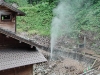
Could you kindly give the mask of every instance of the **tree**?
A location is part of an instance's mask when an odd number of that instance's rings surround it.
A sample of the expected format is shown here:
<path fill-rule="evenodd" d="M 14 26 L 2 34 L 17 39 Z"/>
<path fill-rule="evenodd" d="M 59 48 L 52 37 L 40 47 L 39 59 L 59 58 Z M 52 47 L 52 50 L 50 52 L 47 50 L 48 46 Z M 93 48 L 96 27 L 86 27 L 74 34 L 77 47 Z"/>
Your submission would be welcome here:
<path fill-rule="evenodd" d="M 15 3 L 19 5 L 17 6 L 25 6 L 29 3 L 28 2 L 27 0 L 6 0 L 4 1 L 10 3 Z"/>
<path fill-rule="evenodd" d="M 53 0 L 49 0 L 49 4 L 50 4 L 55 1 Z"/>

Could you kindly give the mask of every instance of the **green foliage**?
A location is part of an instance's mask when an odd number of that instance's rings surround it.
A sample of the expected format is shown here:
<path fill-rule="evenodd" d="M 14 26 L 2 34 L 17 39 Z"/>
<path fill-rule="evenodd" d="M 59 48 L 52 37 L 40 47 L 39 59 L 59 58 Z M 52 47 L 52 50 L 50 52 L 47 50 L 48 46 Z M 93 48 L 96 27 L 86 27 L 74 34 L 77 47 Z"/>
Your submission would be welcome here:
<path fill-rule="evenodd" d="M 50 35 L 50 27 L 52 16 L 52 10 L 57 2 L 59 0 L 52 0 L 51 3 L 52 4 L 48 4 L 50 3 L 50 0 L 4 0 L 7 2 L 12 3 L 16 3 L 20 6 L 22 6 L 18 9 L 20 9 L 26 13 L 26 16 L 24 17 L 18 17 L 17 20 L 17 24 L 18 30 L 22 31 L 26 31 L 32 34 L 32 30 L 34 33 L 38 33 L 42 35 L 42 34 L 45 35 Z M 90 31 L 92 33 L 98 33 L 96 37 L 96 39 L 99 39 L 100 37 L 100 28 L 99 30 L 100 26 L 100 1 L 98 0 L 78 0 L 81 3 L 83 3 L 78 6 L 79 7 L 75 7 L 78 3 L 75 3 L 75 1 L 75 0 L 70 1 L 72 2 L 73 9 L 75 12 L 75 21 L 73 26 L 74 30 L 72 31 L 76 34 L 72 34 L 75 35 L 82 34 L 79 32 L 83 31 L 87 32 Z M 32 4 L 27 4 L 30 2 L 32 2 Z M 90 3 L 90 4 L 87 3 L 91 2 Z M 76 2 L 77 2 L 77 0 L 76 0 Z M 37 3 L 38 1 L 38 5 Z"/>
<path fill-rule="evenodd" d="M 19 4 L 17 5 L 21 7 L 19 9 L 25 12 L 26 14 L 26 16 L 19 17 L 21 16 L 17 17 L 17 31 L 20 32 L 28 32 L 30 34 L 36 34 L 45 35 L 49 35 L 50 37 L 50 29 L 52 17 L 53 15 L 52 16 L 52 11 L 55 5 L 56 4 L 52 3 L 50 5 L 49 0 L 4 0 L 9 3 L 14 3 Z"/>
<path fill-rule="evenodd" d="M 49 4 L 59 1 L 57 0 L 5 0 L 5 2 L 11 3 L 15 3 L 19 5 L 20 7 L 33 5 L 38 4 L 44 2 L 48 2 Z"/>
<path fill-rule="evenodd" d="M 46 2 L 44 3 L 38 4 L 34 6 L 30 7 L 24 7 L 18 8 L 21 10 L 25 12 L 26 14 L 26 16 L 18 17 L 17 18 L 17 26 L 18 30 L 16 31 L 22 31 L 27 32 L 31 34 L 35 34 L 33 33 L 37 34 L 44 35 L 50 35 L 50 28 L 52 17 L 52 10 L 54 6 L 55 5 L 50 5 Z"/>
<path fill-rule="evenodd" d="M 93 31 L 97 28 L 95 27 L 100 27 L 100 2 L 97 2 L 99 3 L 95 4 L 88 8 L 85 8 L 79 11 L 75 16 L 76 20 L 75 24 L 76 28 L 86 30 L 92 31 L 93 29 Z"/>
<path fill-rule="evenodd" d="M 15 3 L 19 5 L 17 6 L 23 6 L 23 7 L 28 5 L 28 4 L 27 0 L 4 0 L 9 3 Z"/>

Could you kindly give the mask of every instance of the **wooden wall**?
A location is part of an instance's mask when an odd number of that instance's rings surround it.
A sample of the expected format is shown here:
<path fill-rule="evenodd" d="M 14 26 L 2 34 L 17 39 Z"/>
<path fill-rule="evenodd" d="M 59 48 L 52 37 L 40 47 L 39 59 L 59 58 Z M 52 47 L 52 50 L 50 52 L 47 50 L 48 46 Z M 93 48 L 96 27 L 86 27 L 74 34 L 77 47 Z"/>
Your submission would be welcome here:
<path fill-rule="evenodd" d="M 10 48 L 14 48 L 15 50 L 15 48 L 19 49 L 17 48 L 30 50 L 35 50 L 36 47 L 34 46 L 32 49 L 31 46 L 23 42 L 20 43 L 20 41 L 12 38 L 11 37 L 7 37 L 6 35 L 0 33 L 0 48 L 8 48 L 6 49 Z"/>
<path fill-rule="evenodd" d="M 32 46 L 26 44 L 22 42 L 23 43 L 19 43 L 19 40 L 16 40 L 10 37 L 6 37 L 6 35 L 0 33 L 0 50 L 3 50 L 4 47 L 4 49 L 8 49 L 12 48 L 16 50 L 16 48 L 21 49 L 23 50 L 25 47 L 25 50 L 34 50 L 35 49 L 30 47 Z M 33 75 L 33 65 L 26 65 L 28 66 L 17 67 L 19 68 L 8 69 L 6 70 L 0 71 L 0 75 Z M 29 49 L 27 49 L 27 48 L 28 48 Z"/>
<path fill-rule="evenodd" d="M 0 75 L 33 75 L 33 65 L 27 65 L 29 66 L 25 66 L 16 68 L 6 70 L 0 71 Z"/>
<path fill-rule="evenodd" d="M 15 13 L 12 11 L 6 8 L 7 7 L 0 6 L 0 27 L 5 28 L 3 29 L 7 29 L 13 32 L 17 31 L 16 30 L 15 28 L 17 27 L 15 27 L 16 23 L 16 13 Z M 12 17 L 11 21 L 1 21 L 1 15 L 9 15 L 9 13 Z"/>

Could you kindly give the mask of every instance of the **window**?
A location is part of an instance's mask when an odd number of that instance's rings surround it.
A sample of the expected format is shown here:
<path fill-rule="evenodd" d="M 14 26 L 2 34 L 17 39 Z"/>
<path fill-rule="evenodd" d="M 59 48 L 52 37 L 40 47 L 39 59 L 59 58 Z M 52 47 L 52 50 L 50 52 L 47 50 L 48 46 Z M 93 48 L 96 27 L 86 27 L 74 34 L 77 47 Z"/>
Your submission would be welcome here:
<path fill-rule="evenodd" d="M 11 15 L 1 15 L 1 20 L 4 21 L 10 21 L 11 19 Z"/>

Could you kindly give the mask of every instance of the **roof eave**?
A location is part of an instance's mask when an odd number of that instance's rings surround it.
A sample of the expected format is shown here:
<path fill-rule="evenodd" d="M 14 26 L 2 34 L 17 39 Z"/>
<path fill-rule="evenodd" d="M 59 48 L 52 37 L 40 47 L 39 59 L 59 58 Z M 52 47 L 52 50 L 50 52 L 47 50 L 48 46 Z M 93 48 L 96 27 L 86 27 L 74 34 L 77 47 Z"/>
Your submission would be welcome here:
<path fill-rule="evenodd" d="M 17 16 L 25 16 L 26 14 L 25 13 L 19 14 L 21 13 L 17 13 Z"/>
<path fill-rule="evenodd" d="M 10 5 L 5 2 L 0 2 L 0 5 L 3 6 L 7 7 L 8 8 L 14 12 L 18 13 L 17 14 L 17 16 L 25 16 L 25 13 L 18 9 Z"/>

